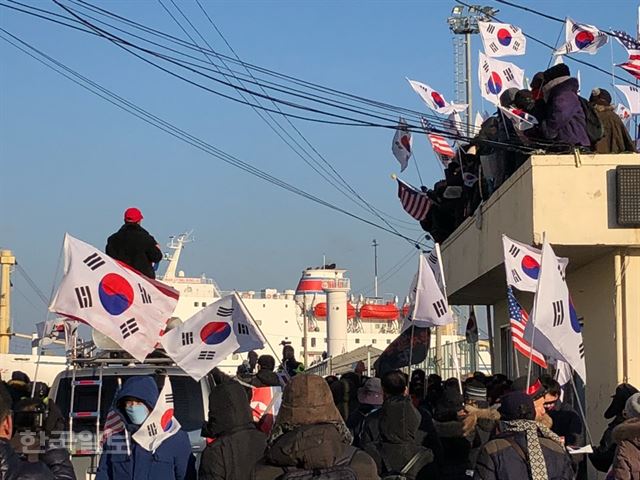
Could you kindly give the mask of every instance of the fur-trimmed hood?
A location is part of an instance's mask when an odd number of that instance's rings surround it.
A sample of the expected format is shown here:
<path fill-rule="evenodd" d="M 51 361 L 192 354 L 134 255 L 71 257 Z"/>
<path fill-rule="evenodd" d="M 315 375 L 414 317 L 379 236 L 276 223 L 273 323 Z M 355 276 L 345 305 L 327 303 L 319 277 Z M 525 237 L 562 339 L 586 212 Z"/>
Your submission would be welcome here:
<path fill-rule="evenodd" d="M 633 441 L 639 445 L 640 445 L 640 418 L 632 418 L 626 420 L 614 428 L 613 431 L 612 436 L 615 442 L 617 443 L 621 441 Z"/>
<path fill-rule="evenodd" d="M 483 420 L 500 421 L 500 414 L 497 409 L 493 408 L 478 408 L 470 405 L 466 405 L 465 409 L 470 415 L 474 415 L 478 420 Z"/>

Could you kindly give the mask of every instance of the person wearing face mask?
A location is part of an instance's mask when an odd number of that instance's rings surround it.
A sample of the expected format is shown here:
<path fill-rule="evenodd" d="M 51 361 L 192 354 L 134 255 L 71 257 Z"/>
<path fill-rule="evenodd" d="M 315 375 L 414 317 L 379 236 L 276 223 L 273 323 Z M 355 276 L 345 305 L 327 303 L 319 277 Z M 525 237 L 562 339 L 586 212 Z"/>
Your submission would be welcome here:
<path fill-rule="evenodd" d="M 135 441 L 133 435 L 140 427 L 152 411 L 159 397 L 158 387 L 152 376 L 135 376 L 127 380 L 117 394 L 114 403 L 116 412 L 122 423 L 113 427 L 104 441 L 102 454 L 95 480 L 196 480 L 195 459 L 191 452 L 191 446 L 187 433 L 181 429 L 163 441 L 153 452 L 146 449 Z"/>

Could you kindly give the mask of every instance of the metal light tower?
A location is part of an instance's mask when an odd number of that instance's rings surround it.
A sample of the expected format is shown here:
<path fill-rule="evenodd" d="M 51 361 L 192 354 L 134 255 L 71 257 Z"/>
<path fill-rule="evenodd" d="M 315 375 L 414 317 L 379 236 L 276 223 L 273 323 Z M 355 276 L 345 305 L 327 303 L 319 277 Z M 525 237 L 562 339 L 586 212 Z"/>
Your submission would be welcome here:
<path fill-rule="evenodd" d="M 377 252 L 377 248 L 379 244 L 376 239 L 373 239 L 373 241 L 372 245 L 374 249 L 374 298 L 378 298 L 378 269 Z"/>
<path fill-rule="evenodd" d="M 454 35 L 454 71 L 455 79 L 454 83 L 455 101 L 459 103 L 467 103 L 466 117 L 462 120 L 467 123 L 467 136 L 472 136 L 472 94 L 471 71 L 471 35 L 479 33 L 478 21 L 490 21 L 499 10 L 489 7 L 485 7 L 478 5 L 474 5 L 467 7 L 459 5 L 453 7 L 451 15 L 447 20 L 450 29 Z"/>

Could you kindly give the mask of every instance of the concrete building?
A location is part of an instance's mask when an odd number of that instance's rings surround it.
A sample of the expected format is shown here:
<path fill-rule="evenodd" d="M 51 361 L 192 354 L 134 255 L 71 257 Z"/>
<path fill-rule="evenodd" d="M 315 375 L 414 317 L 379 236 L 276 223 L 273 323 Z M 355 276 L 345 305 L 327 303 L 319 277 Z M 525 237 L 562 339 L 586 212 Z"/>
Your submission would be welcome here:
<path fill-rule="evenodd" d="M 501 234 L 505 234 L 520 242 L 540 246 L 545 232 L 557 255 L 569 257 L 567 280 L 578 315 L 584 318 L 583 334 L 586 352 L 587 381 L 586 392 L 587 417 L 596 443 L 606 424 L 602 415 L 617 384 L 626 380 L 640 387 L 640 224 L 623 226 L 617 221 L 617 166 L 640 166 L 640 154 L 625 155 L 533 156 L 491 196 L 475 217 L 467 219 L 441 246 L 451 305 L 493 305 L 494 312 L 495 371 L 515 375 L 514 354 L 511 348 Z M 635 196 L 626 196 L 627 206 L 640 211 L 640 180 L 629 186 L 636 189 Z M 518 292 L 518 298 L 528 311 L 534 295 Z M 526 373 L 526 361 L 521 357 L 520 372 Z"/>

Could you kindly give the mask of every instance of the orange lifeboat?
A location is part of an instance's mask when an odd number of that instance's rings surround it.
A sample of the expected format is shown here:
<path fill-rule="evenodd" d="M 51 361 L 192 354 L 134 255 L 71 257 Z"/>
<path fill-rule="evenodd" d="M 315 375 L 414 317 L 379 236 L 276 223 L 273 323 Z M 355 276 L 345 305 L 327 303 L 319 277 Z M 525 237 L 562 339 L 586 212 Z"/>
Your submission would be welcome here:
<path fill-rule="evenodd" d="M 320 318 L 325 318 L 327 315 L 327 306 L 326 302 L 322 302 L 315 305 L 313 311 L 315 317 Z M 355 318 L 356 314 L 356 309 L 351 303 L 347 303 L 347 318 L 350 319 Z"/>
<path fill-rule="evenodd" d="M 360 318 L 364 321 L 389 320 L 397 320 L 399 316 L 399 310 L 393 303 L 383 304 L 384 305 L 374 304 L 365 304 L 360 309 Z"/>

